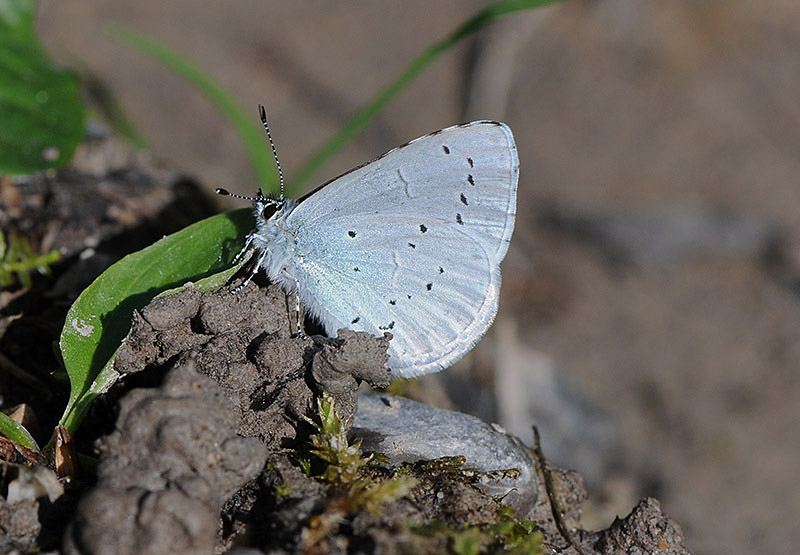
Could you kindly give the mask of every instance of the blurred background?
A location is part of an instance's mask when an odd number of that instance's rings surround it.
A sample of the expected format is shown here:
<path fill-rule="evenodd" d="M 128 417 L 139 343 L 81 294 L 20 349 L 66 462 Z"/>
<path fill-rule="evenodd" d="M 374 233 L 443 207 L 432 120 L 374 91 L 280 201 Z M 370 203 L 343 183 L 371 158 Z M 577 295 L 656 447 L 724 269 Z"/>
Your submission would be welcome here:
<path fill-rule="evenodd" d="M 515 132 L 521 163 L 517 228 L 505 261 L 500 315 L 486 339 L 455 368 L 407 385 L 407 392 L 430 403 L 469 412 L 500 423 L 530 443 L 532 423 L 540 428 L 545 456 L 584 475 L 591 497 L 584 514 L 587 527 L 605 527 L 644 495 L 655 496 L 686 531 L 688 548 L 697 553 L 789 553 L 797 551 L 796 519 L 800 511 L 800 373 L 800 4 L 793 0 L 596 0 L 572 1 L 506 18 L 443 55 L 313 181 L 322 182 L 409 139 L 459 122 L 483 118 L 506 121 Z M 105 88 L 123 106 L 157 158 L 213 187 L 251 195 L 257 186 L 244 149 L 223 116 L 197 90 L 157 62 L 110 37 L 104 30 L 114 22 L 164 43 L 207 71 L 257 117 L 256 104 L 264 103 L 284 170 L 289 176 L 355 113 L 403 71 L 414 57 L 488 3 L 475 0 L 387 2 L 107 1 L 40 1 L 39 34 L 52 57 Z"/>

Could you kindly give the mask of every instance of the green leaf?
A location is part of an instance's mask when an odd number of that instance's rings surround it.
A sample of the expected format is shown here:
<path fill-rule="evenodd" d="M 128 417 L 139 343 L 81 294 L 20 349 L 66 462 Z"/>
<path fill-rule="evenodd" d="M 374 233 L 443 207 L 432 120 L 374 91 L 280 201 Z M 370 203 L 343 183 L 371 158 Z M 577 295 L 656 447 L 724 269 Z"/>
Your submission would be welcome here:
<path fill-rule="evenodd" d="M 40 450 L 36 442 L 24 426 L 23 426 L 4 413 L 0 413 L 0 434 L 13 441 L 28 448 L 38 452 Z"/>
<path fill-rule="evenodd" d="M 429 47 L 413 60 L 404 72 L 371 102 L 350 119 L 346 125 L 316 153 L 310 159 L 290 181 L 286 191 L 295 191 L 301 189 L 314 174 L 327 163 L 359 132 L 425 69 L 442 54 L 461 40 L 483 28 L 503 16 L 553 3 L 561 0 L 502 0 L 486 7 L 476 13 L 445 38 Z"/>
<path fill-rule="evenodd" d="M 0 0 L 0 122 L 0 172 L 23 174 L 60 166 L 68 161 L 83 138 L 85 126 L 85 108 L 80 97 L 77 77 L 70 72 L 59 70 L 54 67 L 37 40 L 34 31 L 35 2 L 31 0 Z"/>
<path fill-rule="evenodd" d="M 180 54 L 160 44 L 121 26 L 115 25 L 110 28 L 110 33 L 117 38 L 146 53 L 170 68 L 195 86 L 208 97 L 211 102 L 223 113 L 237 132 L 249 155 L 262 190 L 265 194 L 278 192 L 278 178 L 274 160 L 271 151 L 266 147 L 263 131 L 254 112 L 244 111 L 233 97 L 209 75 Z"/>
<path fill-rule="evenodd" d="M 207 278 L 195 287 L 210 288 L 223 284 L 238 267 L 231 267 L 231 262 L 242 246 L 243 238 L 252 230 L 254 223 L 251 209 L 247 208 L 210 217 L 162 239 L 142 250 L 125 257 L 110 267 L 82 292 L 68 312 L 60 340 L 60 349 L 71 387 L 69 402 L 60 423 L 74 434 L 90 402 L 114 383 L 118 377 L 113 368 L 113 358 L 122 341 L 129 333 L 133 310 L 142 308 L 158 294 Z"/>

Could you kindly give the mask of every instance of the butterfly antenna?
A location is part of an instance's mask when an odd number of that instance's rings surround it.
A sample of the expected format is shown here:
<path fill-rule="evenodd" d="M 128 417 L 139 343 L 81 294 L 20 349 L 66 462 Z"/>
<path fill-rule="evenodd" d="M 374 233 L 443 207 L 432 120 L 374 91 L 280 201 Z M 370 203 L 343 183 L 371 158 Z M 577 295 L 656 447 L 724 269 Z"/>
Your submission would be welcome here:
<path fill-rule="evenodd" d="M 268 140 L 274 156 L 279 177 L 280 195 L 281 200 L 284 196 L 284 178 L 277 152 L 268 124 L 265 107 L 259 104 L 259 108 L 260 116 L 266 132 Z M 260 189 L 256 197 L 234 194 L 223 188 L 217 188 L 215 192 L 221 195 L 245 200 L 254 201 L 265 199 Z"/>
<path fill-rule="evenodd" d="M 246 200 L 253 201 L 259 200 L 259 197 L 248 196 L 232 193 L 227 190 L 223 188 L 216 188 L 215 190 L 216 194 L 219 194 L 225 196 Z M 261 194 L 259 190 L 259 195 Z"/>
<path fill-rule="evenodd" d="M 277 151 L 272 138 L 268 124 L 266 112 L 264 106 L 259 104 L 259 108 L 260 116 L 266 132 L 269 143 L 273 153 L 279 177 L 280 193 L 280 198 L 284 198 L 284 178 Z"/>

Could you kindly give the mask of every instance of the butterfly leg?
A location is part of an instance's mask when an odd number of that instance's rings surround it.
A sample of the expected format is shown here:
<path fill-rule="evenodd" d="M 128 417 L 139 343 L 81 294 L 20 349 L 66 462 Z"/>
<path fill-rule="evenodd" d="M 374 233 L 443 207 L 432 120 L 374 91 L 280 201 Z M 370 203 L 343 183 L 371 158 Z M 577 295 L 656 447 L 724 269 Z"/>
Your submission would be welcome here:
<path fill-rule="evenodd" d="M 302 328 L 301 323 L 301 307 L 299 293 L 299 283 L 297 279 L 295 279 L 295 303 L 296 325 L 296 332 L 298 336 L 302 338 L 306 337 L 306 335 Z"/>
<path fill-rule="evenodd" d="M 233 266 L 234 265 L 238 264 L 245 255 L 251 253 L 250 246 L 252 245 L 255 235 L 255 234 L 248 235 L 245 243 L 243 247 L 235 257 L 232 262 Z M 247 278 L 245 282 L 241 284 L 232 290 L 234 294 L 238 292 L 249 283 L 255 273 L 259 267 L 258 263 L 254 269 Z"/>
<path fill-rule="evenodd" d="M 247 238 L 245 243 L 243 247 L 235 257 L 232 262 L 234 265 L 237 264 L 248 251 L 255 237 L 255 234 L 250 234 Z"/>
<path fill-rule="evenodd" d="M 283 268 L 282 275 L 294 281 L 295 289 L 294 288 L 295 298 L 295 316 L 296 334 L 298 337 L 305 338 L 307 336 L 302 328 L 302 321 L 301 304 L 299 294 L 299 289 L 300 287 L 299 282 L 296 277 L 292 275 Z"/>
<path fill-rule="evenodd" d="M 268 251 L 265 249 L 261 254 L 247 277 L 243 283 L 233 289 L 232 293 L 236 293 L 238 292 L 249 284 L 253 277 L 257 274 L 266 258 L 268 255 Z"/>

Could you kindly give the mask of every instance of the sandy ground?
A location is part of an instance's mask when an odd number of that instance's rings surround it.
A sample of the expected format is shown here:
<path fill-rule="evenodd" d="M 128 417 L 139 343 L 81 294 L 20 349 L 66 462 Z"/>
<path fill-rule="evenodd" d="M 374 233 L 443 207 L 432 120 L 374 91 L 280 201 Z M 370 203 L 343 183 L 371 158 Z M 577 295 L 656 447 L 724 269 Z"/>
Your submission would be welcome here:
<path fill-rule="evenodd" d="M 800 380 L 797 373 L 800 356 L 800 108 L 800 6 L 789 0 L 768 0 L 754 5 L 743 0 L 606 0 L 570 3 L 510 18 L 438 60 L 316 179 L 320 182 L 411 138 L 465 120 L 483 118 L 507 121 L 516 134 L 522 167 L 517 230 L 504 266 L 505 288 L 499 324 L 487 342 L 511 341 L 549 361 L 612 422 L 620 440 L 623 473 L 630 484 L 628 510 L 639 495 L 655 495 L 686 530 L 688 547 L 697 553 L 791 553 L 799 540 L 795 524 L 800 508 L 797 468 L 800 463 Z M 69 3 L 41 0 L 40 33 L 50 52 L 60 61 L 100 80 L 120 101 L 158 156 L 214 185 L 247 194 L 256 187 L 244 150 L 223 118 L 201 94 L 155 62 L 108 37 L 107 26 L 114 22 L 148 35 L 181 52 L 208 71 L 246 107 L 266 104 L 284 169 L 289 175 L 350 116 L 403 70 L 419 51 L 442 37 L 484 3 L 473 1 L 380 3 L 330 2 L 119 2 L 95 0 Z M 470 373 L 468 360 L 454 372 Z"/>

